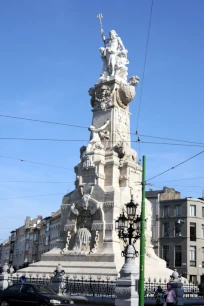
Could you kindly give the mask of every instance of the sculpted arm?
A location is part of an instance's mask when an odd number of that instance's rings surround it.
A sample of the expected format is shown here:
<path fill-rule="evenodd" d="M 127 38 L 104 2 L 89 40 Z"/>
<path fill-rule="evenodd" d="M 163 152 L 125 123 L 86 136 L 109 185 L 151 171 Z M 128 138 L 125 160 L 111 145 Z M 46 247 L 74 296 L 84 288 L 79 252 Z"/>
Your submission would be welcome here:
<path fill-rule="evenodd" d="M 104 31 L 105 30 L 101 29 L 101 33 L 102 39 L 105 45 L 106 44 L 110 41 L 110 39 L 105 37 L 104 32 Z"/>
<path fill-rule="evenodd" d="M 95 127 L 94 133 L 95 132 L 97 133 L 105 129 L 108 125 L 110 121 L 108 119 L 107 122 L 101 127 L 96 129 Z"/>
<path fill-rule="evenodd" d="M 125 51 L 125 48 L 122 41 L 120 37 L 118 37 L 118 41 L 119 45 L 123 51 L 124 49 Z"/>

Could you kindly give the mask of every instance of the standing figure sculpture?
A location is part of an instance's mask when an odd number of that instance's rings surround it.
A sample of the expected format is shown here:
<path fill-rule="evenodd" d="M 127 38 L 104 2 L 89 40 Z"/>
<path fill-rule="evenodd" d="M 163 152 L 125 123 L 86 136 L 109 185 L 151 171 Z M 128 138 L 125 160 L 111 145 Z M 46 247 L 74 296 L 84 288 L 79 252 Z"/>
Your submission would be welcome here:
<path fill-rule="evenodd" d="M 110 76 L 114 76 L 115 74 L 115 69 L 117 61 L 117 58 L 121 51 L 126 51 L 122 42 L 122 41 L 115 31 L 116 30 L 111 30 L 109 33 L 109 38 L 105 38 L 104 31 L 105 30 L 101 29 L 101 33 L 105 46 L 105 48 L 100 48 L 100 50 L 102 54 L 106 59 L 107 66 L 107 70 Z"/>
<path fill-rule="evenodd" d="M 125 48 L 121 39 L 117 34 L 115 30 L 111 30 L 109 33 L 109 38 L 105 38 L 104 31 L 102 25 L 102 18 L 103 18 L 102 14 L 98 14 L 97 17 L 99 19 L 100 23 L 100 30 L 104 44 L 104 47 L 99 48 L 99 49 L 101 53 L 101 57 L 103 62 L 103 66 L 102 73 L 98 81 L 99 83 L 105 81 L 106 81 L 111 77 L 117 76 L 124 80 L 126 83 L 127 79 L 127 69 L 126 65 L 130 63 L 129 62 L 127 58 L 127 54 L 128 52 Z"/>

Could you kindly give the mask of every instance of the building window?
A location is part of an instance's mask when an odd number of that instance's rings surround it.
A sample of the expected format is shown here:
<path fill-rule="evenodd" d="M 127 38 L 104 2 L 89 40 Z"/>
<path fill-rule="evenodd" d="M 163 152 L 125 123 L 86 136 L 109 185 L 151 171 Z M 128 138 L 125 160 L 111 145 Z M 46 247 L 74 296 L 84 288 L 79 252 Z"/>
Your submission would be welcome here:
<path fill-rule="evenodd" d="M 176 208 L 176 217 L 182 216 L 181 215 L 181 205 L 177 205 Z"/>
<path fill-rule="evenodd" d="M 196 223 L 190 223 L 190 241 L 196 241 Z"/>
<path fill-rule="evenodd" d="M 190 205 L 190 216 L 196 216 L 196 206 L 194 205 Z"/>
<path fill-rule="evenodd" d="M 201 238 L 204 238 L 204 224 L 202 224 L 201 227 Z"/>
<path fill-rule="evenodd" d="M 164 206 L 163 211 L 163 215 L 164 217 L 168 217 L 169 215 L 169 206 Z"/>
<path fill-rule="evenodd" d="M 164 237 L 168 237 L 169 235 L 169 223 L 163 223 L 163 235 Z"/>
<path fill-rule="evenodd" d="M 196 267 L 196 246 L 190 246 L 190 266 L 195 267 Z"/>
<path fill-rule="evenodd" d="M 49 237 L 47 235 L 45 238 L 45 245 L 48 245 Z"/>
<path fill-rule="evenodd" d="M 177 267 L 182 265 L 182 253 L 181 246 L 175 246 L 175 266 L 177 266 Z"/>
<path fill-rule="evenodd" d="M 166 262 L 168 267 L 169 265 L 169 246 L 163 246 L 163 258 Z"/>
<path fill-rule="evenodd" d="M 204 207 L 202 207 L 202 216 L 204 219 Z"/>
<path fill-rule="evenodd" d="M 34 233 L 33 240 L 36 241 L 37 239 L 37 233 Z"/>
<path fill-rule="evenodd" d="M 50 223 L 48 221 L 46 224 L 46 232 L 49 231 L 50 227 Z"/>
<path fill-rule="evenodd" d="M 197 282 L 197 276 L 195 275 L 190 275 L 189 279 L 189 283 L 190 282 L 194 284 L 198 283 Z"/>
<path fill-rule="evenodd" d="M 204 247 L 202 247 L 202 267 L 204 267 Z"/>
<path fill-rule="evenodd" d="M 11 236 L 11 240 L 12 242 L 16 240 L 16 232 L 13 232 Z"/>
<path fill-rule="evenodd" d="M 182 226 L 181 223 L 175 222 L 175 236 L 182 236 L 181 231 Z"/>
<path fill-rule="evenodd" d="M 30 232 L 26 233 L 26 239 L 29 239 L 29 233 Z"/>
<path fill-rule="evenodd" d="M 25 248 L 26 251 L 28 251 L 29 247 L 29 243 L 26 243 Z"/>

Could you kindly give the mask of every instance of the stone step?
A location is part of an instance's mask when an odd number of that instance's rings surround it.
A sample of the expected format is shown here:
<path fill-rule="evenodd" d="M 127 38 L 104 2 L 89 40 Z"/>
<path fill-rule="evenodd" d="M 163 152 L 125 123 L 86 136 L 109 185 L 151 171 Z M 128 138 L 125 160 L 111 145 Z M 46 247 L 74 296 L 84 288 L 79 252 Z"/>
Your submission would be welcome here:
<path fill-rule="evenodd" d="M 107 269 L 111 268 L 115 268 L 115 266 L 114 262 L 80 262 L 78 261 L 74 262 L 60 261 L 61 264 L 63 268 L 72 267 L 81 268 L 79 267 L 96 268 L 103 268 Z M 55 269 L 58 264 L 58 262 L 56 265 L 56 262 L 49 262 L 41 261 L 39 262 L 33 263 L 28 266 L 31 267 L 50 267 Z"/>
<path fill-rule="evenodd" d="M 90 274 L 91 275 L 93 279 L 97 279 L 97 276 L 101 276 L 101 280 L 106 280 L 108 276 L 111 280 L 114 280 L 118 274 L 114 266 L 106 266 L 108 267 L 103 266 L 99 267 L 95 266 L 86 266 L 80 265 L 76 266 L 74 265 L 67 267 L 69 266 L 62 265 L 63 269 L 65 270 L 65 274 L 68 276 L 69 275 L 71 279 L 72 279 L 74 275 L 77 275 L 77 279 L 81 279 L 82 274 L 85 278 L 85 279 L 89 279 Z M 36 277 L 37 273 L 39 278 L 42 278 L 44 274 L 51 276 L 53 273 L 56 267 L 55 267 L 51 265 L 50 266 L 46 265 L 42 265 L 38 266 L 33 264 L 28 267 L 17 271 L 17 274 L 21 275 L 26 274 L 27 276 L 31 274 L 33 275 L 30 277 Z"/>

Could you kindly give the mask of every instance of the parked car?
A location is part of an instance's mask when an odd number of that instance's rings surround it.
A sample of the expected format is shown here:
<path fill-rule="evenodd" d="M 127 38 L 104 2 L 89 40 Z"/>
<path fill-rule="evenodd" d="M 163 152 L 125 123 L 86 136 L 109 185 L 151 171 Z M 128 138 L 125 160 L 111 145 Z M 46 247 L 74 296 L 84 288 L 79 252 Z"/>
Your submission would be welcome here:
<path fill-rule="evenodd" d="M 68 296 L 59 296 L 46 285 L 42 284 L 32 284 L 28 283 L 24 284 L 20 283 L 17 283 L 0 292 L 0 306 L 53 306 L 57 305 L 66 306 L 70 304 L 74 304 L 73 300 Z"/>

